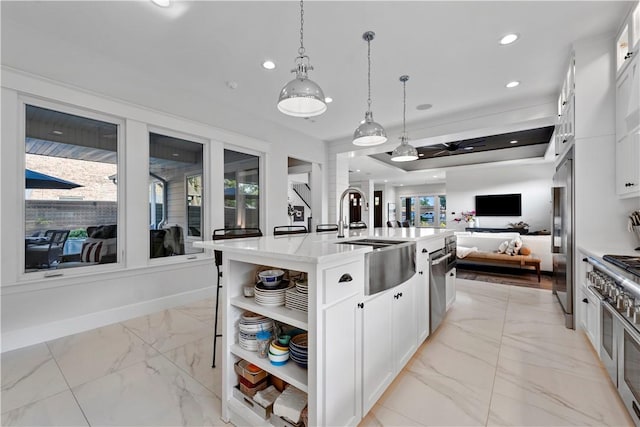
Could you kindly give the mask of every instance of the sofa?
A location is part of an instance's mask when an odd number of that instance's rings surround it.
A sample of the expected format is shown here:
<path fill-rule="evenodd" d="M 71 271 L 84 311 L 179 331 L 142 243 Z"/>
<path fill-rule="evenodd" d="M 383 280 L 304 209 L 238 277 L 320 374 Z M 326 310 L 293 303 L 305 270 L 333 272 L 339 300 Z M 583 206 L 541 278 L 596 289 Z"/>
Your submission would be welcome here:
<path fill-rule="evenodd" d="M 57 268 L 70 268 L 74 267 L 113 263 L 117 262 L 117 225 L 104 225 L 87 227 L 87 233 L 88 237 L 83 241 L 81 252 L 77 254 L 62 255 L 60 262 Z"/>
<path fill-rule="evenodd" d="M 505 266 L 535 269 L 539 281 L 541 271 L 552 271 L 552 261 L 549 235 L 537 235 L 533 236 L 521 235 L 516 232 L 488 233 L 484 232 L 456 232 L 458 251 L 458 261 L 459 265 L 476 264 L 485 264 L 497 266 Z M 499 246 L 505 242 L 509 242 L 518 237 L 522 240 L 522 247 L 529 250 L 527 255 L 518 254 L 512 255 L 498 252 Z"/>

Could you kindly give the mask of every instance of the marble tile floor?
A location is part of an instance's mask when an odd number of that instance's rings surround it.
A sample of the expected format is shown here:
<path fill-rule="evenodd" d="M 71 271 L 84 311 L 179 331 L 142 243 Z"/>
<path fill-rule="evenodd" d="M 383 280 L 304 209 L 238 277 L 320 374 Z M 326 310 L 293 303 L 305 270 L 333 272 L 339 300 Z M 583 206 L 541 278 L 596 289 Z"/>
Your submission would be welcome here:
<path fill-rule="evenodd" d="M 362 426 L 475 425 L 530 425 L 545 426 L 590 425 L 631 426 L 631 421 L 584 333 L 565 330 L 560 310 L 549 291 L 458 279 L 457 300 L 438 331 L 423 344 L 414 357 L 362 422 Z M 116 324 L 5 353 L 0 356 L 2 369 L 1 426 L 175 426 L 184 425 L 211 426 L 226 425 L 220 420 L 221 401 L 220 369 L 210 368 L 215 300 L 207 299 Z"/>

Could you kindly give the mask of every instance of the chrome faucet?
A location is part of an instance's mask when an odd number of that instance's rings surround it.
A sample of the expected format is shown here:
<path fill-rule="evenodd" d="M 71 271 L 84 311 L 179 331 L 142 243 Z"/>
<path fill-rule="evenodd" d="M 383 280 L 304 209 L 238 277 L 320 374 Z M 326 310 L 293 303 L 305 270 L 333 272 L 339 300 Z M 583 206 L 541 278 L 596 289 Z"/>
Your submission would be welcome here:
<path fill-rule="evenodd" d="M 360 194 L 362 198 L 362 201 L 365 205 L 367 202 L 365 194 L 359 189 L 352 187 L 348 187 L 342 194 L 340 198 L 339 207 L 338 236 L 338 238 L 345 238 L 344 231 L 345 226 L 343 219 L 343 207 L 344 197 L 351 192 L 356 192 Z"/>

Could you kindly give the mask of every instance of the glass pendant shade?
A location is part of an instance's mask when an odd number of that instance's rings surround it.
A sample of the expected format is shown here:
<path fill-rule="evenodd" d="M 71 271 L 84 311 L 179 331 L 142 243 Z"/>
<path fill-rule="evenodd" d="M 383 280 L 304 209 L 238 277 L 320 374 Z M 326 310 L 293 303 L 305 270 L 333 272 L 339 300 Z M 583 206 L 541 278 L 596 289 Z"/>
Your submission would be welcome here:
<path fill-rule="evenodd" d="M 385 143 L 387 140 L 386 132 L 382 126 L 373 120 L 373 116 L 371 111 L 367 111 L 365 114 L 365 121 L 354 131 L 353 144 L 359 146 L 373 146 Z"/>
<path fill-rule="evenodd" d="M 295 60 L 297 66 L 291 71 L 296 73 L 296 78 L 287 83 L 281 90 L 277 104 L 278 110 L 287 115 L 297 117 L 311 117 L 319 115 L 323 113 L 327 110 L 327 106 L 324 94 L 320 86 L 308 78 L 308 71 L 313 69 L 305 52 L 303 41 L 304 17 L 303 0 L 300 0 L 300 46 L 298 50 L 298 55 Z"/>
<path fill-rule="evenodd" d="M 368 108 L 365 114 L 365 119 L 354 132 L 352 143 L 357 146 L 375 146 L 385 143 L 387 140 L 386 132 L 382 126 L 373 120 L 373 114 L 371 110 L 371 53 L 370 42 L 375 38 L 375 33 L 371 31 L 368 31 L 363 34 L 362 38 L 367 42 L 368 52 L 367 56 L 368 64 L 368 100 L 367 98 Z"/>
<path fill-rule="evenodd" d="M 409 141 L 406 130 L 406 83 L 410 77 L 406 75 L 402 75 L 399 80 L 403 83 L 403 131 L 401 137 L 401 145 L 392 151 L 391 160 L 397 162 L 403 162 L 417 160 L 419 156 L 416 148 L 409 144 Z"/>
<path fill-rule="evenodd" d="M 401 162 L 412 161 L 418 159 L 418 153 L 415 147 L 414 147 L 408 143 L 408 137 L 404 135 L 401 138 L 401 144 L 395 149 L 393 151 L 391 156 L 391 160 L 397 162 Z"/>
<path fill-rule="evenodd" d="M 316 83 L 306 77 L 306 73 L 298 72 L 296 78 L 289 82 L 282 88 L 277 105 L 278 110 L 285 114 L 296 117 L 311 117 L 319 115 L 325 112 L 327 108 L 323 91 Z"/>

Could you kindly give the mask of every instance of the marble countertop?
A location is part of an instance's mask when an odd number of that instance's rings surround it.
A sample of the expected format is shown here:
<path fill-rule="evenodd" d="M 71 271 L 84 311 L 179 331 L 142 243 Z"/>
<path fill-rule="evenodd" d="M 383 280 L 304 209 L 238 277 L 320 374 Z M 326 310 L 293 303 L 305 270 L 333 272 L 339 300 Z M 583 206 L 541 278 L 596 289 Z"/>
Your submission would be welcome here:
<path fill-rule="evenodd" d="M 195 242 L 193 246 L 202 248 L 220 250 L 224 252 L 245 254 L 249 252 L 255 252 L 257 256 L 282 257 L 292 260 L 303 262 L 319 263 L 333 260 L 349 254 L 363 254 L 372 251 L 372 247 L 336 243 L 363 238 L 375 238 L 393 240 L 413 241 L 437 239 L 452 235 L 454 230 L 431 228 L 378 228 L 372 229 L 350 230 L 348 236 L 344 238 L 338 238 L 336 232 L 313 233 L 276 236 L 270 235 L 257 238 L 245 238 L 237 239 Z"/>

